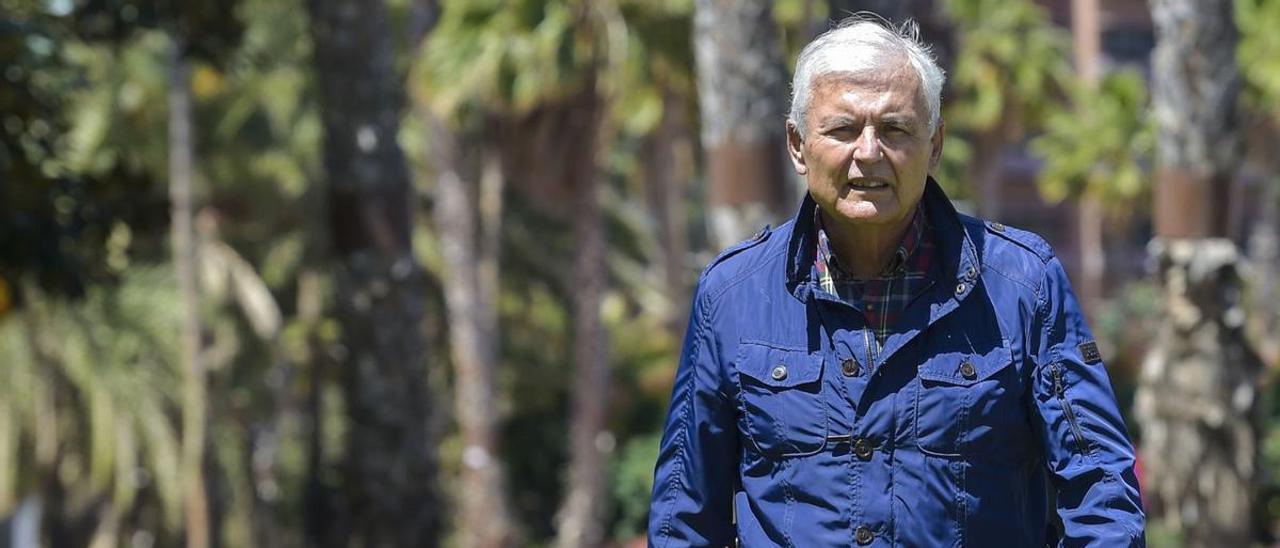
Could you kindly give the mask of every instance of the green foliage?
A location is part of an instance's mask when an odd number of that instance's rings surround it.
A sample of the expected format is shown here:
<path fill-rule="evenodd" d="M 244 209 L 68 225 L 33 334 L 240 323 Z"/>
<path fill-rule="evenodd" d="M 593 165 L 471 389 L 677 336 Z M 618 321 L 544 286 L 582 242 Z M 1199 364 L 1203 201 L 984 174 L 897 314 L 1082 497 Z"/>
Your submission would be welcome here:
<path fill-rule="evenodd" d="M 956 26 L 959 37 L 955 65 L 950 75 L 953 97 L 946 119 L 954 129 L 987 130 L 994 128 L 1005 118 L 1011 118 L 1021 126 L 1034 126 L 1057 105 L 1063 93 L 1063 82 L 1070 79 L 1069 53 L 1071 44 L 1066 33 L 1050 23 L 1044 9 L 1029 0 L 947 0 L 944 4 Z"/>
<path fill-rule="evenodd" d="M 0 275 L 23 307 L 0 317 L 0 508 L 57 482 L 74 497 L 101 497 L 129 522 L 121 525 L 122 537 L 145 528 L 163 545 L 174 544 L 179 529 L 177 315 L 173 273 L 160 265 L 168 258 L 167 148 L 169 31 L 182 28 L 191 33 L 197 176 L 209 383 L 211 492 L 227 494 L 229 509 L 219 517 L 226 545 L 253 545 L 250 532 L 261 524 L 294 531 L 294 545 L 299 544 L 306 445 L 284 403 L 299 398 L 284 365 L 316 359 L 324 318 L 324 277 L 313 273 L 304 289 L 300 273 L 317 263 L 312 224 L 324 221 L 310 184 L 319 168 L 320 129 L 311 95 L 310 42 L 300 1 L 260 0 L 192 7 L 186 14 L 222 21 L 220 30 L 198 29 L 157 10 L 167 7 L 127 1 L 70 3 L 6 1 L 0 11 L 0 59 L 5 59 L 6 86 L 0 86 L 0 119 L 6 132 L 0 157 Z M 305 310 L 280 309 L 277 300 L 296 296 Z M 61 294 L 82 296 L 68 303 Z"/>
<path fill-rule="evenodd" d="M 610 464 L 611 507 L 614 513 L 612 530 L 615 540 L 624 541 L 644 534 L 658 444 L 680 344 L 679 338 L 662 324 L 665 318 L 684 315 L 686 310 L 672 310 L 683 305 L 666 295 L 661 273 L 652 267 L 662 251 L 645 220 L 646 212 L 609 188 L 605 200 L 609 204 L 611 249 L 608 259 L 609 273 L 615 284 L 603 302 L 602 319 L 607 325 L 613 373 L 609 429 L 617 441 L 618 448 Z"/>
<path fill-rule="evenodd" d="M 94 175 L 107 173 L 120 168 L 146 174 L 153 180 L 167 180 L 167 93 L 168 89 L 166 53 L 170 41 L 162 32 L 138 32 L 132 40 L 115 48 L 103 48 L 90 43 L 74 42 L 65 45 L 66 57 L 83 71 L 85 85 L 71 90 L 69 115 L 72 121 L 63 158 L 69 171 Z"/>
<path fill-rule="evenodd" d="M 1072 77 L 1068 62 L 1070 47 L 1068 34 L 1050 22 L 1043 8 L 1029 0 L 946 0 L 943 4 L 953 22 L 957 37 L 956 57 L 948 78 L 944 118 L 949 132 L 939 169 L 940 179 L 952 196 L 965 197 L 973 186 L 970 181 L 973 146 L 980 140 L 1015 143 L 1041 126 L 1050 114 L 1061 107 L 1067 81 Z"/>
<path fill-rule="evenodd" d="M 563 471 L 567 458 L 568 399 L 571 382 L 571 324 L 568 289 L 563 285 L 567 272 L 552 259 L 568 255 L 572 242 L 569 232 L 560 224 L 517 202 L 511 204 L 504 225 L 503 287 L 500 303 L 502 337 L 498 393 L 505 395 L 498 405 L 504 417 L 503 456 L 510 480 L 512 501 L 530 541 L 536 544 L 553 536 L 553 519 L 563 487 Z M 618 194 L 620 185 L 629 173 L 614 171 L 614 184 L 604 188 L 610 247 L 607 262 L 612 283 L 601 308 L 610 343 L 611 383 L 609 429 L 621 451 L 616 458 L 629 458 L 629 481 L 638 482 L 640 470 L 651 477 L 654 461 L 640 462 L 641 456 L 629 456 L 659 431 L 670 386 L 679 341 L 660 324 L 672 305 L 660 291 L 661 279 L 653 269 L 658 251 L 639 204 Z M 648 494 L 637 487 L 626 491 L 612 491 L 617 535 L 632 534 L 647 510 Z M 456 440 L 445 446 L 446 465 L 455 460 L 459 444 Z M 611 165 L 627 165 L 621 158 Z"/>
<path fill-rule="evenodd" d="M 1148 173 L 1154 146 L 1154 131 L 1148 115 L 1146 86 L 1140 74 L 1131 71 L 1107 73 L 1095 89 L 1083 84 L 1072 87 L 1071 107 L 1051 112 L 1047 118 L 1043 133 L 1032 141 L 1032 150 L 1045 161 L 1037 179 L 1042 195 L 1049 203 L 1089 196 L 1099 200 L 1113 213 L 1130 212 L 1150 186 Z"/>
<path fill-rule="evenodd" d="M 614 538 L 620 540 L 643 536 L 647 528 L 647 519 L 649 511 L 649 498 L 652 491 L 654 470 L 657 459 L 661 432 L 633 438 L 625 444 L 617 457 L 612 462 L 610 473 L 610 484 L 613 498 L 617 501 L 617 519 L 613 532 Z"/>
<path fill-rule="evenodd" d="M 453 113 L 470 100 L 501 110 L 526 112 L 541 101 L 571 92 L 580 84 L 584 68 L 596 62 L 593 39 L 581 36 L 577 21 L 583 8 L 566 2 L 548 2 L 536 0 L 518 0 L 513 2 L 454 0 L 444 0 L 442 4 L 441 18 L 426 44 L 415 80 L 438 113 Z"/>
<path fill-rule="evenodd" d="M 176 341 L 177 309 L 170 304 L 177 299 L 172 273 L 168 269 L 131 269 L 117 287 L 95 287 L 77 304 L 33 299 L 28 308 L 0 323 L 0 357 L 0 398 L 13 422 L 2 429 L 7 437 L 0 444 L 12 452 L 0 458 L 11 465 L 3 473 L 35 478 L 45 457 L 23 458 L 12 450 L 53 435 L 46 443 L 59 447 L 65 481 L 86 495 L 108 495 L 118 508 L 131 508 L 138 493 L 149 485 L 153 486 L 168 527 L 176 527 L 179 519 L 178 435 L 173 419 L 180 404 Z M 0 501 L 10 502 L 34 486 L 11 480 L 0 483 L 11 490 L 0 492 Z M 57 404 L 69 401 L 80 402 L 69 407 Z M 57 416 L 53 429 L 48 421 Z"/>
<path fill-rule="evenodd" d="M 1280 118 L 1280 33 L 1275 32 L 1280 26 L 1280 3 L 1267 0 L 1235 0 L 1235 20 L 1240 32 L 1240 40 L 1237 50 L 1237 58 L 1247 83 L 1246 92 L 1247 99 L 1255 108 Z"/>
<path fill-rule="evenodd" d="M 443 118 L 453 120 L 472 109 L 518 115 L 525 114 L 541 104 L 552 103 L 580 92 L 591 79 L 602 93 L 611 97 L 612 112 L 624 131 L 639 134 L 653 129 L 661 115 L 661 85 L 691 90 L 692 57 L 688 31 L 692 7 L 690 0 L 651 2 L 636 0 L 613 0 L 602 2 L 532 0 L 494 1 L 443 0 L 439 24 L 424 45 L 421 56 L 414 65 L 411 87 L 417 99 Z"/>
<path fill-rule="evenodd" d="M 513 507 L 530 539 L 545 539 L 555 534 L 551 525 L 563 485 L 562 470 L 567 458 L 567 404 L 571 376 L 566 364 L 571 362 L 568 333 L 569 320 L 564 296 L 554 294 L 554 285 L 506 276 L 503 280 L 503 294 L 500 305 L 502 330 L 501 355 L 503 366 L 499 368 L 498 392 L 504 395 L 505 420 L 503 427 L 504 459 L 509 479 Z M 504 269 L 514 267 L 505 262 Z"/>
<path fill-rule="evenodd" d="M 199 54 L 192 63 L 209 381 L 211 481 L 224 545 L 254 545 L 259 521 L 284 531 L 285 545 L 300 545 L 305 492 L 333 484 L 346 426 L 338 381 L 317 373 L 337 339 L 320 241 L 327 229 L 323 193 L 317 192 L 322 136 L 311 70 L 311 38 L 302 0 L 253 0 L 193 7 L 187 16 L 200 24 L 171 24 L 171 2 L 0 0 L 0 59 L 5 60 L 0 97 L 0 272 L 5 286 L 50 288 L 0 319 L 0 511 L 51 477 L 81 493 L 109 497 L 123 513 L 164 516 L 153 528 L 168 542 L 177 533 L 177 301 L 167 261 L 167 52 L 172 28 L 186 28 Z M 645 205 L 645 147 L 664 110 L 693 118 L 692 0 L 442 0 L 439 23 L 420 50 L 410 51 L 407 87 L 417 106 L 473 133 L 479 119 L 513 120 L 573 97 L 590 83 L 609 106 L 609 146 L 601 158 L 610 284 L 602 306 L 613 376 L 608 427 L 617 442 L 610 473 L 613 536 L 620 541 L 643 533 L 660 428 L 681 342 L 666 322 L 688 305 L 666 293 L 657 229 Z M 1047 186 L 1064 199 L 1098 188 L 1129 197 L 1149 149 L 1142 88 L 1129 74 L 1109 78 L 1095 93 L 1066 89 L 1066 39 L 1030 0 L 946 0 L 961 42 L 948 93 L 946 169 L 963 171 L 975 135 L 1002 131 L 1011 143 L 1043 125 Z M 503 238 L 497 406 L 504 420 L 502 450 L 521 527 L 530 543 L 546 542 L 563 486 L 572 340 L 567 271 L 574 242 L 565 221 L 520 198 L 508 199 L 501 220 Z M 806 11 L 823 3 L 783 0 L 774 9 L 789 47 L 804 41 Z M 431 273 L 440 271 L 431 223 L 421 214 L 413 238 Z M 410 154 L 430 155 L 432 143 L 424 128 L 405 122 L 400 140 Z M 460 443 L 446 435 L 441 451 L 444 474 L 456 473 Z M 1257 64 L 1273 63 L 1269 36 L 1248 43 Z M 68 457 L 56 474 L 40 468 L 59 443 Z M 50 296 L 63 285 L 83 288 L 84 300 L 69 302 Z M 438 334 L 447 322 L 433 308 L 427 330 Z M 1240 0 L 1254 5 L 1256 20 L 1275 9 L 1260 0 Z M 1123 332 L 1126 307 L 1102 329 Z M 696 199 L 680 208 L 691 219 L 700 213 Z M 694 148 L 679 149 L 677 162 L 693 162 Z M 444 362 L 433 355 L 437 375 L 448 382 Z M 311 393 L 317 393 L 317 409 L 299 409 Z M 304 437 L 311 426 L 320 429 L 315 447 Z M 72 15 L 49 7 L 62 5 L 85 8 Z M 680 136 L 683 148 L 698 141 L 695 134 Z M 305 483 L 314 462 L 319 485 Z"/>
<path fill-rule="evenodd" d="M 1182 534 L 1178 528 L 1163 522 L 1153 520 L 1148 523 L 1146 534 L 1148 547 L 1157 548 L 1180 548 L 1185 545 Z"/>
<path fill-rule="evenodd" d="M 692 0 L 669 0 L 657 3 L 638 0 L 626 0 L 619 3 L 627 38 L 625 61 L 610 73 L 615 75 L 610 87 L 615 103 L 612 112 L 620 121 L 621 130 L 632 135 L 642 135 L 652 131 L 661 118 L 664 98 L 663 90 L 671 90 L 686 94 L 694 93 L 692 42 L 688 30 L 692 24 Z"/>
<path fill-rule="evenodd" d="M 145 173 L 121 163 L 90 171 L 82 170 L 66 157 L 75 140 L 77 101 L 92 68 L 79 62 L 74 53 L 74 39 L 66 21 L 30 4 L 12 3 L 13 12 L 0 11 L 0 59 L 4 59 L 4 85 L 0 85 L 0 130 L 5 135 L 0 141 L 0 276 L 14 283 L 35 279 L 46 291 L 73 296 L 82 294 L 87 285 L 107 282 L 119 273 L 109 260 L 107 240 L 122 223 L 148 232 L 165 226 L 163 194 Z M 101 120 L 100 126 L 109 127 L 110 118 Z"/>
<path fill-rule="evenodd" d="M 203 161 L 209 172 L 207 182 L 220 192 L 241 196 L 244 192 L 259 189 L 254 201 L 265 200 L 262 214 L 304 195 L 310 181 L 317 177 L 322 128 L 309 87 L 311 83 L 308 68 L 311 52 L 304 19 L 297 16 L 302 7 L 298 0 L 241 2 L 239 9 L 243 20 L 253 22 L 246 27 L 240 47 L 226 56 L 225 73 L 209 65 L 199 65 L 193 76 L 193 92 L 201 102 L 198 114 L 202 129 Z M 255 219 L 272 215 L 250 215 Z"/>
<path fill-rule="evenodd" d="M 134 32 L 157 29 L 173 35 L 182 36 L 185 56 L 218 64 L 226 53 L 235 49 L 243 29 L 242 21 L 235 16 L 234 2 L 192 2 L 181 0 L 84 0 L 78 2 L 70 15 L 77 33 L 84 41 L 115 43 L 127 41 Z"/>
<path fill-rule="evenodd" d="M 969 164 L 973 154 L 971 140 L 965 135 L 959 131 L 953 132 L 948 128 L 936 179 L 948 196 L 954 199 L 967 199 L 971 197 L 974 189 L 969 180 Z"/>
<path fill-rule="evenodd" d="M 656 127 L 671 96 L 693 96 L 693 76 L 690 35 L 692 2 L 624 0 L 601 2 L 518 0 L 510 3 L 444 1 L 440 21 L 413 64 L 409 86 L 417 104 L 456 127 L 474 128 L 477 115 L 508 120 L 579 97 L 588 84 L 605 103 L 615 135 L 601 162 L 611 287 L 604 299 L 603 319 L 608 326 L 613 383 L 610 430 L 620 447 L 640 447 L 634 438 L 655 436 L 670 384 L 669 374 L 678 342 L 660 325 L 672 306 L 662 293 L 658 265 L 661 251 L 644 204 L 641 158 L 644 137 Z M 563 285 L 574 243 L 565 221 L 520 199 L 509 199 L 503 217 L 502 293 L 500 302 L 502 339 L 498 376 L 504 427 L 503 459 L 507 468 L 513 504 L 527 539 L 535 545 L 554 535 L 552 524 L 563 486 L 568 421 L 570 374 L 570 290 Z M 633 534 L 647 507 L 647 489 L 616 492 L 609 506 L 619 508 L 617 534 Z M 637 456 L 627 469 L 652 476 L 653 457 Z M 445 467 L 456 466 L 457 441 L 444 442 Z"/>
<path fill-rule="evenodd" d="M 1128 283 L 1115 292 L 1114 296 L 1102 302 L 1096 320 L 1092 322 L 1096 339 L 1106 360 L 1106 365 L 1119 406 L 1129 432 L 1137 444 L 1141 446 L 1141 430 L 1132 413 L 1132 404 L 1136 391 L 1142 363 L 1150 349 L 1148 344 L 1154 340 L 1161 316 L 1164 312 L 1161 290 L 1152 280 L 1136 280 Z"/>
<path fill-rule="evenodd" d="M 1264 414 L 1262 418 L 1263 427 L 1261 431 L 1261 465 L 1263 472 L 1264 483 L 1260 489 L 1260 496 L 1263 502 L 1261 510 L 1269 524 L 1280 522 L 1280 383 L 1276 383 L 1273 375 L 1268 386 L 1264 387 Z"/>

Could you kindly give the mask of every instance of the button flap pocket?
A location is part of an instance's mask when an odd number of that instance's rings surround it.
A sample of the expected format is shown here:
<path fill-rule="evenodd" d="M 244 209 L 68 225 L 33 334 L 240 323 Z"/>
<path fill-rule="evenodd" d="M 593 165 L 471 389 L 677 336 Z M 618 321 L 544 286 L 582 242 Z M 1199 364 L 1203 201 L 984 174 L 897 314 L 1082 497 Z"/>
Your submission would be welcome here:
<path fill-rule="evenodd" d="M 1006 346 L 994 346 L 982 352 L 969 349 L 936 353 L 918 368 L 919 386 L 915 400 L 915 431 L 918 448 L 933 456 L 954 457 L 965 455 L 987 455 L 1016 446 L 1014 441 L 1027 422 L 1022 415 L 1018 376 L 1013 374 L 1012 353 Z"/>
<path fill-rule="evenodd" d="M 735 365 L 738 372 L 758 383 L 773 388 L 788 388 L 815 382 L 820 378 L 822 366 L 822 354 L 810 354 L 807 349 L 786 347 L 757 341 L 743 341 Z"/>
<path fill-rule="evenodd" d="M 741 414 L 739 421 L 740 431 L 761 454 L 774 458 L 781 458 L 813 454 L 825 448 L 828 432 L 828 413 L 821 380 L 822 354 L 810 354 L 805 347 L 789 347 L 757 341 L 742 341 L 734 366 L 737 373 Z"/>
<path fill-rule="evenodd" d="M 1013 362 L 1010 350 L 1004 346 L 996 346 L 985 353 L 959 352 L 936 355 L 920 366 L 919 377 L 923 380 L 959 386 L 968 386 L 985 380 Z"/>

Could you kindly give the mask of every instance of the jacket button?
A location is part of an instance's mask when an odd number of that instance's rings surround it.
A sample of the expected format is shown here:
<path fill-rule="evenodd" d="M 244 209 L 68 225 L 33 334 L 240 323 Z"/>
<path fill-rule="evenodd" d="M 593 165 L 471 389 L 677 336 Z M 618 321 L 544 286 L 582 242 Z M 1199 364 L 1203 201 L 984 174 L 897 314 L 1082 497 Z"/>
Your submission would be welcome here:
<path fill-rule="evenodd" d="M 852 377 L 860 375 L 860 366 L 855 359 L 850 358 L 844 360 L 841 366 L 843 375 L 847 377 Z"/>
<path fill-rule="evenodd" d="M 964 378 L 969 379 L 973 379 L 976 375 L 976 370 L 974 366 L 971 361 L 965 360 L 960 367 L 960 373 Z"/>
<path fill-rule="evenodd" d="M 771 377 L 775 380 L 781 381 L 786 378 L 788 373 L 785 365 L 777 365 L 771 372 Z"/>
<path fill-rule="evenodd" d="M 961 295 L 967 291 L 968 287 L 967 283 L 961 282 L 956 285 L 955 289 L 955 293 L 957 296 Z"/>
<path fill-rule="evenodd" d="M 874 539 L 874 534 L 866 525 L 860 526 L 856 529 L 854 538 L 859 545 L 866 545 L 871 543 Z"/>
<path fill-rule="evenodd" d="M 997 232 L 1004 232 L 1006 226 L 1001 223 L 997 222 L 991 222 L 991 228 Z"/>
<path fill-rule="evenodd" d="M 865 438 L 858 438 L 854 441 L 853 450 L 855 455 L 862 460 L 868 460 L 871 458 L 873 449 L 871 442 Z"/>
<path fill-rule="evenodd" d="M 976 268 L 971 265 L 965 269 L 964 277 L 969 280 L 973 280 L 977 274 Z"/>

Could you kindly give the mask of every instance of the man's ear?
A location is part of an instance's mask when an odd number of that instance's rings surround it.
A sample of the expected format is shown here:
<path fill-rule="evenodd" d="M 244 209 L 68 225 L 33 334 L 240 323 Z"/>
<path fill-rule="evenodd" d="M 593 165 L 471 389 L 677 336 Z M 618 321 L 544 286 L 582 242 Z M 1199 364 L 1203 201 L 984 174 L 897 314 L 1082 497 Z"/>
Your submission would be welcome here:
<path fill-rule="evenodd" d="M 787 151 L 796 173 L 802 176 L 807 174 L 807 166 L 803 154 L 803 139 L 798 129 L 793 121 L 789 119 L 786 122 Z"/>
<path fill-rule="evenodd" d="M 945 122 L 939 120 L 939 125 L 930 139 L 932 147 L 929 165 L 929 173 L 934 174 L 941 160 L 943 147 L 945 140 Z"/>

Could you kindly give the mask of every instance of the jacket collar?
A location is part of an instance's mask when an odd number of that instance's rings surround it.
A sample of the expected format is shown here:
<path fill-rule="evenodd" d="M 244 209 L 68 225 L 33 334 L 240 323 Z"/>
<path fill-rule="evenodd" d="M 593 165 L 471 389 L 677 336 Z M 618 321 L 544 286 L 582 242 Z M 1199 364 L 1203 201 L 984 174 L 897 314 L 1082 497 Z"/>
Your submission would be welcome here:
<path fill-rule="evenodd" d="M 952 203 L 935 180 L 929 176 L 921 200 L 921 204 L 935 231 L 933 237 L 936 244 L 936 256 L 940 265 L 939 282 L 954 280 L 954 294 L 960 300 L 972 290 L 977 273 L 981 271 L 980 259 L 972 237 Z M 815 222 L 817 204 L 807 192 L 795 218 L 787 249 L 787 283 L 798 298 L 809 292 L 804 288 L 810 280 L 811 268 L 816 257 L 817 243 L 817 233 Z"/>

